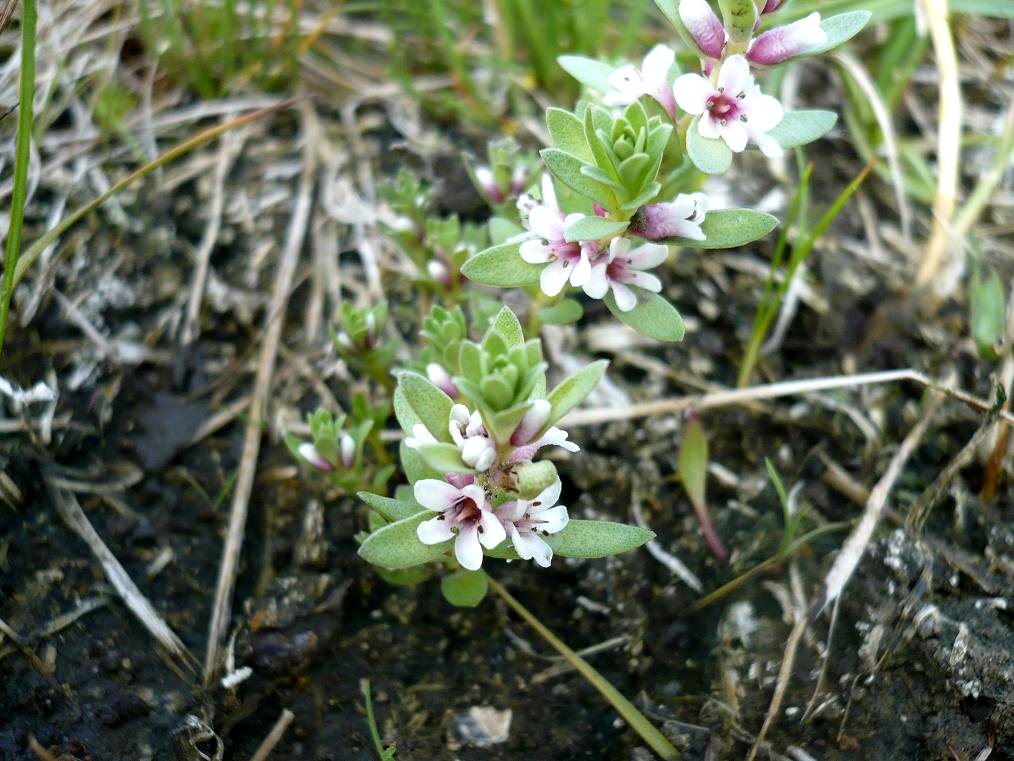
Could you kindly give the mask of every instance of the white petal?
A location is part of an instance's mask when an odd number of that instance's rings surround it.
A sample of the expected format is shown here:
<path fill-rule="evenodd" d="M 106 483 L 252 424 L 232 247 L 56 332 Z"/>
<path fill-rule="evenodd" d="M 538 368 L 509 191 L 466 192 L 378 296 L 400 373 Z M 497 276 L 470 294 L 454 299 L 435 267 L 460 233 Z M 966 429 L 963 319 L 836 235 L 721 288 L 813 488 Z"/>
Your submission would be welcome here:
<path fill-rule="evenodd" d="M 781 122 L 785 111 L 780 103 L 775 97 L 758 93 L 747 96 L 742 102 L 741 109 L 748 119 L 747 124 L 749 129 L 763 132 L 767 132 Z"/>
<path fill-rule="evenodd" d="M 557 212 L 559 211 L 559 207 L 551 175 L 547 171 L 543 176 L 541 181 L 542 199 L 542 204 Z"/>
<path fill-rule="evenodd" d="M 661 281 L 655 275 L 645 272 L 637 270 L 628 270 L 622 281 L 624 283 L 632 285 L 657 293 L 661 291 L 662 287 Z"/>
<path fill-rule="evenodd" d="M 543 522 L 538 525 L 538 531 L 554 534 L 565 528 L 569 521 L 568 511 L 566 507 L 562 505 L 557 505 L 533 514 L 533 518 Z"/>
<path fill-rule="evenodd" d="M 472 500 L 480 509 L 486 504 L 486 497 L 483 488 L 477 484 L 474 483 L 464 486 L 460 491 L 461 498 Z"/>
<path fill-rule="evenodd" d="M 553 260 L 553 254 L 552 249 L 540 240 L 526 240 L 520 245 L 519 252 L 522 259 L 531 264 L 538 264 L 547 262 Z"/>
<path fill-rule="evenodd" d="M 718 122 L 706 114 L 698 120 L 698 130 L 701 136 L 713 139 L 720 139 L 720 134 L 717 128 Z"/>
<path fill-rule="evenodd" d="M 730 96 L 735 97 L 742 93 L 748 93 L 754 88 L 753 79 L 747 59 L 741 55 L 733 55 L 726 59 L 721 65 L 718 77 L 718 84 L 720 88 L 724 88 L 724 92 Z"/>
<path fill-rule="evenodd" d="M 685 74 L 677 78 L 673 85 L 673 92 L 676 102 L 683 111 L 692 114 L 702 114 L 706 109 L 706 101 L 716 92 L 708 80 L 697 74 Z"/>
<path fill-rule="evenodd" d="M 564 266 L 564 261 L 560 260 L 555 260 L 543 269 L 540 275 L 540 285 L 543 292 L 549 296 L 557 296 L 566 284 L 570 275 L 569 268 Z"/>
<path fill-rule="evenodd" d="M 589 279 L 591 271 L 591 267 L 589 259 L 583 249 L 581 256 L 578 262 L 574 266 L 570 276 L 570 283 L 575 287 L 582 287 Z"/>
<path fill-rule="evenodd" d="M 320 455 L 313 444 L 308 442 L 304 442 L 298 446 L 298 453 L 307 463 L 320 470 L 329 472 L 334 470 L 334 466 L 323 458 Z"/>
<path fill-rule="evenodd" d="M 553 556 L 552 548 L 540 537 L 532 535 L 532 540 L 530 544 L 532 559 L 541 567 L 546 568 L 550 566 Z"/>
<path fill-rule="evenodd" d="M 532 559 L 536 552 L 540 551 L 539 545 L 544 543 L 540 538 L 533 534 L 528 532 L 522 533 L 512 526 L 511 537 L 512 544 L 515 550 L 521 558 L 527 560 Z"/>
<path fill-rule="evenodd" d="M 664 45 L 656 45 L 645 58 L 642 67 L 642 75 L 646 83 L 653 86 L 659 82 L 668 87 L 668 74 L 675 60 L 675 54 L 674 50 Z"/>
<path fill-rule="evenodd" d="M 629 253 L 628 257 L 631 263 L 630 266 L 636 269 L 644 270 L 652 268 L 664 262 L 668 256 L 669 250 L 667 245 L 651 243 L 645 243 Z"/>
<path fill-rule="evenodd" d="M 553 483 L 548 486 L 530 503 L 536 512 L 549 508 L 556 504 L 559 499 L 562 489 L 562 482 L 558 477 Z"/>
<path fill-rule="evenodd" d="M 630 311 L 637 305 L 637 298 L 633 291 L 621 283 L 614 281 L 610 283 L 616 304 L 619 309 L 624 312 Z"/>
<path fill-rule="evenodd" d="M 501 505 L 495 509 L 494 513 L 499 520 L 511 523 L 522 518 L 525 512 L 527 503 L 523 501 L 515 500 Z"/>
<path fill-rule="evenodd" d="M 607 264 L 604 262 L 591 268 L 588 279 L 583 288 L 585 294 L 592 298 L 599 299 L 603 298 L 608 290 L 609 284 L 607 276 Z"/>
<path fill-rule="evenodd" d="M 478 536 L 477 527 L 473 524 L 469 524 L 460 529 L 454 544 L 455 556 L 461 566 L 468 570 L 477 570 L 481 567 L 483 555 Z"/>
<path fill-rule="evenodd" d="M 629 252 L 632 246 L 630 239 L 626 237 L 617 237 L 610 241 L 608 256 L 608 261 L 611 262 L 618 256 L 626 256 Z"/>
<path fill-rule="evenodd" d="M 780 144 L 774 138 L 769 135 L 763 134 L 751 135 L 751 141 L 757 144 L 762 153 L 769 158 L 778 158 L 784 155 L 784 151 Z"/>
<path fill-rule="evenodd" d="M 461 459 L 468 465 L 479 470 L 484 470 L 488 469 L 488 465 L 484 468 L 479 466 L 479 459 L 486 459 L 486 451 L 489 449 L 487 440 L 483 437 L 469 437 L 460 445 Z"/>
<path fill-rule="evenodd" d="M 435 511 L 442 512 L 452 506 L 460 500 L 463 492 L 450 484 L 436 479 L 421 479 L 414 484 L 413 490 L 416 501 L 425 508 Z"/>
<path fill-rule="evenodd" d="M 417 528 L 417 536 L 422 543 L 429 545 L 438 544 L 452 538 L 454 535 L 447 521 L 438 517 L 430 519 L 419 524 Z"/>
<path fill-rule="evenodd" d="M 480 519 L 480 526 L 482 530 L 479 534 L 479 542 L 488 549 L 492 549 L 496 547 L 506 539 L 506 532 L 502 524 L 491 511 L 483 510 Z"/>
<path fill-rule="evenodd" d="M 569 451 L 574 452 L 580 451 L 580 447 L 575 443 L 568 440 L 568 433 L 557 427 L 551 427 L 546 432 L 544 436 L 539 439 L 538 444 L 540 448 L 543 446 L 559 446 Z"/>
<path fill-rule="evenodd" d="M 746 146 L 748 138 L 746 127 L 739 120 L 728 121 L 724 124 L 718 123 L 717 129 L 721 137 L 726 143 L 730 150 L 736 153 L 741 152 Z"/>
<path fill-rule="evenodd" d="M 511 443 L 518 446 L 528 443 L 544 426 L 549 417 L 553 405 L 546 400 L 541 399 L 534 401 L 529 409 L 522 418 L 511 437 Z"/>
<path fill-rule="evenodd" d="M 473 466 L 479 471 L 485 471 L 490 469 L 495 462 L 497 457 L 497 453 L 495 448 L 492 444 L 488 444 L 484 450 L 476 459 L 476 461 Z"/>
<path fill-rule="evenodd" d="M 557 211 L 544 205 L 534 207 L 529 216 L 529 225 L 533 232 L 550 241 L 563 240 L 563 221 Z"/>
<path fill-rule="evenodd" d="M 632 65 L 626 65 L 615 70 L 608 78 L 608 83 L 616 92 L 611 94 L 615 99 L 626 99 L 627 103 L 617 103 L 614 105 L 625 105 L 630 103 L 642 94 L 644 89 L 644 82 L 641 73 Z"/>

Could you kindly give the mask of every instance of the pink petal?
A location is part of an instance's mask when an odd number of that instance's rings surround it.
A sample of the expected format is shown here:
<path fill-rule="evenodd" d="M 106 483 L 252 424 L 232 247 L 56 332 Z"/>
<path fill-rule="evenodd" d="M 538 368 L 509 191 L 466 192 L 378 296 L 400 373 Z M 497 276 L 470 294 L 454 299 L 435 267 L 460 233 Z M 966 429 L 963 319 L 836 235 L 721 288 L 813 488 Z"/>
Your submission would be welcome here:
<path fill-rule="evenodd" d="M 702 114 L 706 109 L 706 102 L 714 93 L 714 89 L 708 80 L 697 74 L 684 74 L 676 79 L 672 87 L 675 100 L 682 110 L 691 114 Z"/>
<path fill-rule="evenodd" d="M 417 528 L 417 536 L 422 543 L 429 545 L 438 544 L 452 538 L 454 535 L 447 521 L 438 517 L 430 519 L 419 524 Z"/>
<path fill-rule="evenodd" d="M 640 270 L 649 269 L 659 265 L 667 259 L 669 250 L 667 245 L 651 243 L 645 243 L 630 252 L 628 255 L 632 268 Z"/>
<path fill-rule="evenodd" d="M 513 522 L 522 518 L 525 512 L 526 504 L 522 501 L 515 500 L 501 505 L 495 509 L 494 513 L 499 520 L 509 522 Z"/>
<path fill-rule="evenodd" d="M 320 455 L 312 443 L 305 442 L 299 445 L 298 450 L 299 455 L 309 464 L 321 471 L 330 472 L 334 470 L 334 466 L 322 457 Z"/>
<path fill-rule="evenodd" d="M 421 479 L 415 483 L 413 489 L 415 500 L 424 507 L 430 510 L 442 512 L 457 503 L 461 499 L 462 491 L 446 482 L 434 479 Z"/>
<path fill-rule="evenodd" d="M 706 0 L 681 0 L 678 11 L 681 20 L 701 52 L 708 57 L 716 59 L 721 57 L 726 41 L 726 36 L 722 23 Z"/>
<path fill-rule="evenodd" d="M 764 32 L 754 40 L 747 54 L 747 58 L 753 63 L 761 65 L 776 65 L 790 58 L 807 52 L 827 42 L 827 36 L 820 25 L 821 21 L 819 13 L 815 12 L 793 23 Z"/>
<path fill-rule="evenodd" d="M 483 555 L 478 536 L 477 526 L 470 524 L 460 528 L 454 544 L 455 556 L 461 566 L 468 570 L 477 570 L 481 567 Z"/>

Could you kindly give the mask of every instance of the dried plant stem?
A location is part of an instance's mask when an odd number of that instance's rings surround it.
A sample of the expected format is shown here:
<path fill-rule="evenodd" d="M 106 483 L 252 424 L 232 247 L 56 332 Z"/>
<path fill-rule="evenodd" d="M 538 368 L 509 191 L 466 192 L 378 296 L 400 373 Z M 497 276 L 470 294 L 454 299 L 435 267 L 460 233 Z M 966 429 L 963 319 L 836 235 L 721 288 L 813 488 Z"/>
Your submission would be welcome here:
<path fill-rule="evenodd" d="M 218 666 L 218 655 L 231 615 L 232 598 L 259 453 L 262 428 L 284 321 L 284 314 L 310 215 L 313 184 L 315 147 L 313 141 L 307 137 L 302 176 L 266 319 L 266 331 L 258 364 L 248 423 L 245 431 L 240 468 L 231 505 L 228 529 L 215 594 L 204 666 L 204 684 L 211 684 Z"/>
<path fill-rule="evenodd" d="M 951 222 L 955 207 L 959 177 L 962 106 L 958 62 L 949 22 L 948 0 L 920 0 L 928 18 L 939 80 L 939 94 L 937 149 L 937 185 L 933 206 L 933 226 L 916 277 L 916 288 L 926 288 L 933 284 L 930 300 L 933 304 L 944 297 L 953 289 L 954 277 L 938 277 L 948 250 L 952 245 Z M 961 247 L 953 247 L 955 257 L 961 255 Z"/>
<path fill-rule="evenodd" d="M 647 718 L 604 677 L 586 661 L 559 639 L 534 615 L 492 578 L 488 578 L 489 587 L 497 594 L 549 644 L 589 682 L 596 688 L 617 711 L 620 715 L 662 759 L 678 759 L 681 754 L 651 723 Z"/>
<path fill-rule="evenodd" d="M 594 408 L 574 411 L 567 415 L 561 424 L 567 426 L 582 426 L 661 415 L 675 414 L 690 409 L 700 410 L 748 403 L 764 399 L 772 399 L 840 388 L 849 388 L 902 381 L 910 381 L 938 391 L 983 411 L 990 411 L 994 408 L 991 403 L 957 388 L 943 384 L 914 369 L 902 369 L 888 371 L 787 381 L 697 395 L 634 404 L 624 407 Z M 998 417 L 1014 423 L 1014 414 L 1002 409 Z"/>
<path fill-rule="evenodd" d="M 35 52 L 37 17 L 36 0 L 22 0 L 21 37 L 21 66 L 19 88 L 18 121 L 15 151 L 15 163 L 10 218 L 4 259 L 3 276 L 0 286 L 0 353 L 5 340 L 11 301 L 16 283 L 15 272 L 19 263 L 24 213 L 27 197 L 34 96 L 35 84 Z"/>
<path fill-rule="evenodd" d="M 253 755 L 250 757 L 250 761 L 265 761 L 269 756 L 282 737 L 294 718 L 294 714 L 288 709 L 283 709 L 278 719 L 267 736 L 264 739 Z"/>

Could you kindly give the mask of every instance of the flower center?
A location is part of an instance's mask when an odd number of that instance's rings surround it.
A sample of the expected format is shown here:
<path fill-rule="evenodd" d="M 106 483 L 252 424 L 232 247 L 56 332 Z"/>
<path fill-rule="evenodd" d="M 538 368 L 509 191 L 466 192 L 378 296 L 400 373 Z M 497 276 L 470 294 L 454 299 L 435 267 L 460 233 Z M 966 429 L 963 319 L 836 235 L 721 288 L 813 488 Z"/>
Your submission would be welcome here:
<path fill-rule="evenodd" d="M 706 101 L 706 108 L 711 118 L 724 124 L 737 118 L 746 122 L 746 115 L 741 113 L 741 100 L 745 97 L 745 93 L 740 93 L 734 96 L 727 93 L 721 88 Z"/>

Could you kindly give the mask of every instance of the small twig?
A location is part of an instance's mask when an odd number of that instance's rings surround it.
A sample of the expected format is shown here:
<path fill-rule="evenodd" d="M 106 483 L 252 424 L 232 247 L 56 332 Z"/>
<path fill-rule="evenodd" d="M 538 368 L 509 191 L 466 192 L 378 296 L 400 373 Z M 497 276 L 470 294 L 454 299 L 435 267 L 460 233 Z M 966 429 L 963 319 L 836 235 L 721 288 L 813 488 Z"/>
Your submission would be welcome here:
<path fill-rule="evenodd" d="M 131 611 L 158 642 L 181 661 L 188 671 L 192 672 L 198 664 L 197 660 L 187 649 L 182 641 L 162 618 L 132 580 L 125 570 L 100 537 L 88 519 L 74 495 L 47 482 L 48 492 L 63 521 L 84 540 L 101 565 L 109 581 Z"/>
<path fill-rule="evenodd" d="M 254 754 L 250 757 L 250 761 L 265 761 L 281 739 L 290 724 L 294 718 L 294 714 L 287 708 L 282 710 L 281 714 L 269 733 L 264 739 Z"/>
<path fill-rule="evenodd" d="M 50 675 L 52 672 L 20 635 L 15 631 L 2 619 L 0 619 L 0 633 L 13 641 L 17 649 L 23 653 L 37 671 L 44 675 Z"/>
<path fill-rule="evenodd" d="M 217 668 L 218 653 L 231 616 L 232 598 L 259 452 L 266 406 L 284 321 L 284 313 L 310 216 L 315 156 L 314 143 L 307 138 L 304 148 L 303 171 L 269 309 L 266 316 L 266 332 L 258 365 L 250 411 L 250 418 L 245 432 L 240 466 L 230 511 L 229 525 L 216 587 L 204 668 L 204 684 L 209 685 L 213 682 Z M 309 102 L 303 101 L 303 109 L 310 108 Z"/>
<path fill-rule="evenodd" d="M 594 408 L 574 411 L 564 417 L 561 426 L 580 426 L 677 413 L 692 408 L 700 410 L 746 403 L 762 399 L 770 399 L 838 388 L 848 388 L 908 380 L 945 394 L 984 411 L 992 411 L 993 404 L 959 389 L 942 384 L 911 368 L 898 370 L 787 381 L 671 399 L 665 399 L 630 405 L 626 407 Z M 1014 414 L 1002 410 L 999 415 L 1009 422 L 1014 422 Z"/>
<path fill-rule="evenodd" d="M 29 735 L 29 749 L 42 761 L 59 761 L 56 756 L 55 756 L 38 742 L 34 735 Z"/>

